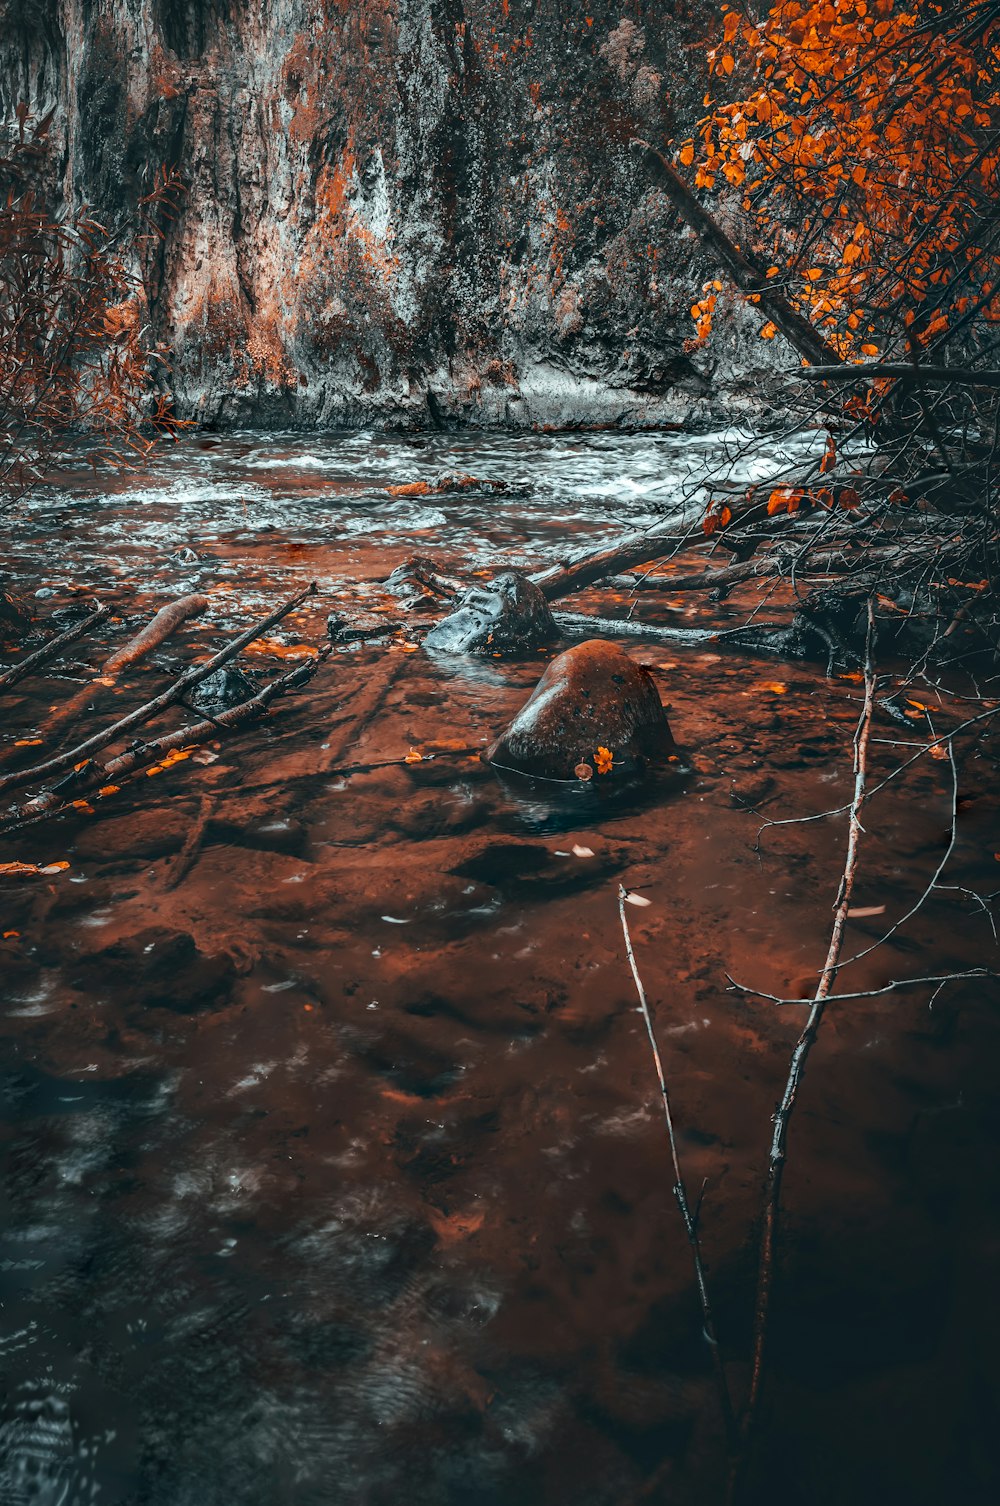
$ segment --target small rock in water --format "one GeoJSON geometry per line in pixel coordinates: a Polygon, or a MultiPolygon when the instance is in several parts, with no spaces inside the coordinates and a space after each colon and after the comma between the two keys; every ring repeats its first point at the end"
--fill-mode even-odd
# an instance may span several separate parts
{"type": "Polygon", "coordinates": [[[332,613],[327,620],[327,634],[333,642],[344,644],[385,636],[394,631],[394,624],[384,616],[371,612],[353,610],[348,614],[332,613]]]}
{"type": "Polygon", "coordinates": [[[442,597],[446,598],[457,594],[459,582],[438,572],[433,561],[428,556],[418,556],[413,557],[394,569],[384,582],[385,591],[409,606],[417,602],[433,602],[442,597]]]}
{"type": "Polygon", "coordinates": [[[254,696],[258,688],[243,671],[233,665],[225,665],[196,686],[187,698],[192,707],[211,716],[223,710],[234,708],[254,696]]]}
{"type": "Polygon", "coordinates": [[[425,640],[427,647],[445,652],[481,654],[512,653],[531,651],[557,639],[559,633],[544,595],[535,583],[511,570],[496,577],[488,583],[472,587],[465,592],[457,609],[434,627],[425,640]]]}
{"type": "Polygon", "coordinates": [[[488,762],[535,777],[568,780],[596,774],[598,783],[609,774],[636,774],[650,764],[663,764],[678,753],[651,674],[619,648],[601,640],[591,640],[570,648],[550,663],[528,701],[483,756],[488,762]]]}

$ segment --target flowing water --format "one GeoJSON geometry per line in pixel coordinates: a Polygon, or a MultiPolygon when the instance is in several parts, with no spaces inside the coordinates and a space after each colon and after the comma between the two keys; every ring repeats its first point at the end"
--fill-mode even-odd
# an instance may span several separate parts
{"type": "MultiPolygon", "coordinates": [[[[715,650],[621,640],[654,673],[692,772],[611,798],[589,786],[574,800],[502,784],[477,754],[532,688],[549,651],[528,661],[431,659],[407,633],[338,652],[261,724],[0,841],[0,860],[68,867],[1,881],[5,1205],[0,1241],[1,1506],[410,1506],[708,1506],[720,1499],[726,1459],[649,1049],[619,927],[619,882],[650,901],[629,914],[637,961],[653,1008],[733,1390],[745,1388],[760,1191],[774,1107],[804,1010],[731,991],[729,976],[784,998],[805,995],[824,957],[844,851],[844,816],[775,827],[849,802],[859,677],[715,650]],[[184,842],[200,821],[204,836],[179,869],[184,842]]],[[[322,641],[328,611],[389,606],[380,580],[415,551],[458,573],[543,562],[646,521],[697,492],[709,466],[744,484],[774,467],[774,443],[731,465],[732,435],[383,435],[192,437],[136,475],[105,485],[68,468],[12,527],[6,567],[48,633],[96,595],[122,620],[3,698],[4,767],[25,766],[119,715],[311,579],[320,593],[242,660],[263,681],[322,641]],[[197,588],[211,610],[117,682],[98,673],[102,656],[167,599],[197,588]],[[413,497],[389,491],[445,472],[510,484],[413,497]]],[[[996,988],[979,979],[831,1005],[791,1129],[769,1393],[759,1448],[760,1498],[804,1506],[996,1500],[998,1159],[996,988]]],[[[965,739],[953,850],[940,890],[880,948],[843,970],[839,990],[870,991],[896,979],[996,965],[990,908],[1000,846],[995,757],[965,739]]],[[[867,949],[916,903],[949,846],[954,801],[948,760],[923,757],[871,802],[845,957],[867,949]]],[[[898,719],[879,714],[874,773],[888,773],[931,728],[960,722],[968,686],[910,686],[898,719]]],[[[752,590],[717,606],[678,595],[639,610],[682,625],[772,611],[752,590]]],[[[593,590],[580,607],[622,613],[627,603],[593,590]]],[[[790,446],[793,460],[822,443],[807,434],[790,446]]]]}

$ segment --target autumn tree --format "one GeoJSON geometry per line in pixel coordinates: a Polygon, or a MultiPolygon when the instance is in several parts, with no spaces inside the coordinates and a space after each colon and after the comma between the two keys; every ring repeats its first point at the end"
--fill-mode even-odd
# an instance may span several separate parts
{"type": "MultiPolygon", "coordinates": [[[[807,315],[844,359],[892,359],[972,365],[991,354],[1000,315],[1000,285],[995,272],[1000,225],[1000,6],[992,0],[950,7],[939,0],[903,7],[890,0],[781,0],[761,22],[727,9],[721,41],[709,52],[710,69],[738,97],[712,107],[700,125],[700,140],[684,144],[679,161],[695,168],[698,189],[737,188],[750,224],[754,250],[766,263],[766,275],[807,315]]],[[[760,333],[770,339],[776,330],[766,321],[760,333]]]]}
{"type": "Polygon", "coordinates": [[[725,7],[720,36],[709,51],[709,90],[697,131],[676,146],[673,161],[646,141],[634,143],[720,269],[693,305],[693,349],[713,340],[712,320],[728,282],[759,312],[761,338],[789,340],[801,364],[786,390],[799,422],[827,428],[827,439],[810,465],[735,499],[730,491],[709,504],[704,531],[714,537],[745,530],[738,544],[745,557],[764,546],[758,520],[767,514],[816,519],[814,530],[773,554],[774,573],[790,570],[800,596],[810,575],[838,573],[897,605],[909,624],[922,615],[935,638],[953,631],[971,591],[983,607],[990,636],[997,625],[989,587],[1000,575],[995,460],[1000,433],[1000,284],[996,272],[1000,222],[1000,2],[988,0],[950,7],[942,0],[899,6],[888,0],[779,0],[763,18],[725,7]],[[823,572],[812,568],[822,550],[823,572]]]}

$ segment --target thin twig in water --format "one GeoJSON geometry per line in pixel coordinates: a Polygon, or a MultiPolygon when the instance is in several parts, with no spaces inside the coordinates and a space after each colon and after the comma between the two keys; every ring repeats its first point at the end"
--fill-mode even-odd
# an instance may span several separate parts
{"type": "Polygon", "coordinates": [[[691,1251],[705,1334],[712,1353],[727,1441],[731,1451],[736,1447],[738,1436],[730,1394],[721,1355],[702,1257],[697,1214],[691,1210],[681,1169],[668,1087],[644,988],[634,954],[625,908],[628,892],[620,883],[618,893],[620,917],[627,955],[651,1047],[660,1089],[674,1173],[673,1193],[679,1209],[691,1251]]]}
{"type": "Polygon", "coordinates": [[[793,1051],[784,1089],[774,1117],[766,1186],[754,1318],[754,1334],[750,1389],[743,1425],[744,1451],[731,1480],[730,1495],[734,1500],[741,1484],[740,1470],[746,1462],[761,1401],[770,1309],[774,1280],[776,1240],[789,1123],[809,1054],[816,1040],[825,1005],[837,975],[839,960],[856,871],[862,826],[860,816],[866,798],[868,745],[874,711],[876,680],[873,658],[876,633],[873,602],[870,597],[867,606],[868,623],[864,671],[865,696],[854,738],[854,795],[850,806],[847,850],[836,902],[834,920],[824,967],[803,1029],[793,1051]]]}
{"type": "MultiPolygon", "coordinates": [[[[948,982],[999,976],[996,972],[984,967],[940,975],[932,975],[894,980],[884,986],[869,990],[827,994],[825,1003],[880,997],[904,989],[932,983],[942,985],[948,982]]],[[[780,1005],[804,1005],[815,1002],[807,999],[782,997],[743,984],[726,974],[731,991],[736,991],[780,1005]]]]}
{"type": "Polygon", "coordinates": [[[899,918],[880,938],[841,962],[841,969],[872,953],[884,944],[905,924],[917,914],[937,887],[939,880],[953,853],[957,839],[958,797],[958,771],[955,756],[953,739],[947,742],[947,756],[949,760],[952,780],[950,823],[950,834],[946,849],[926,887],[914,905],[899,918]]]}

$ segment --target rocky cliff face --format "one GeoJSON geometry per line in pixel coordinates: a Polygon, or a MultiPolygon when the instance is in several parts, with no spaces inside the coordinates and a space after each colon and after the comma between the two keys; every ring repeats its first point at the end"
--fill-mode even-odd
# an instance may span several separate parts
{"type": "Polygon", "coordinates": [[[680,416],[703,397],[713,367],[705,352],[686,353],[691,297],[708,271],[663,194],[650,188],[627,145],[635,133],[663,141],[701,105],[700,46],[710,15],[677,0],[240,0],[0,0],[0,113],[26,98],[37,116],[55,109],[51,131],[66,196],[86,199],[112,220],[125,210],[160,163],[178,167],[185,183],[184,201],[148,271],[154,326],[172,352],[172,384],[182,410],[225,425],[385,422],[654,423],[680,416]]]}

